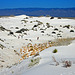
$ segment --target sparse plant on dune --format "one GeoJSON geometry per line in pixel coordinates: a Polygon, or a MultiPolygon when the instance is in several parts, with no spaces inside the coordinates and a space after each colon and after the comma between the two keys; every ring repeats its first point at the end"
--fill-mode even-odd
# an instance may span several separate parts
{"type": "Polygon", "coordinates": [[[52,19],[54,19],[54,17],[49,18],[52,19]]]}
{"type": "Polygon", "coordinates": [[[62,67],[67,67],[65,68],[70,67],[72,66],[72,62],[70,61],[64,61],[64,66],[62,67]]]}
{"type": "Polygon", "coordinates": [[[59,50],[55,49],[54,48],[53,53],[57,53],[58,51],[59,50]]]}
{"type": "Polygon", "coordinates": [[[70,32],[74,32],[74,30],[70,30],[70,32]]]}
{"type": "Polygon", "coordinates": [[[66,25],[62,27],[64,28],[68,28],[69,30],[70,26],[71,25],[66,25]]]}
{"type": "Polygon", "coordinates": [[[46,23],[47,28],[51,27],[50,26],[50,24],[48,23],[46,23]]]}
{"type": "Polygon", "coordinates": [[[33,59],[31,59],[31,62],[33,62],[33,59]]]}
{"type": "Polygon", "coordinates": [[[57,31],[58,31],[58,28],[53,29],[57,31]]]}
{"type": "Polygon", "coordinates": [[[41,58],[39,57],[35,59],[31,59],[31,61],[28,66],[30,68],[37,64],[39,64],[41,58]]]}
{"type": "Polygon", "coordinates": [[[54,56],[52,56],[53,61],[57,64],[54,65],[57,66],[59,65],[59,61],[58,63],[54,56]]]}
{"type": "Polygon", "coordinates": [[[52,34],[56,34],[56,32],[52,32],[52,34]]]}

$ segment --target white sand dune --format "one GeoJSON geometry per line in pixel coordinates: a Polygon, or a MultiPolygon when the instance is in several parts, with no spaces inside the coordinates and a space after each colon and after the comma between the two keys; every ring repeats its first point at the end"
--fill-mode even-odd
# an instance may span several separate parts
{"type": "Polygon", "coordinates": [[[68,38],[75,38],[75,19],[62,19],[64,18],[59,19],[55,17],[54,19],[50,19],[50,17],[31,17],[24,15],[19,15],[21,16],[7,17],[1,17],[0,20],[0,28],[2,25],[5,29],[4,30],[0,29],[0,44],[6,47],[4,49],[0,48],[0,75],[75,75],[75,49],[75,41],[74,41],[70,44],[67,46],[56,46],[48,48],[38,54],[40,54],[40,56],[34,58],[42,57],[41,58],[38,64],[33,66],[34,67],[28,68],[29,63],[30,63],[32,58],[31,56],[27,59],[24,60],[19,63],[21,56],[22,55],[17,55],[20,53],[20,49],[24,46],[25,46],[30,43],[32,43],[32,45],[37,44],[42,44],[47,42],[50,41],[57,39],[68,38]],[[73,62],[72,63],[72,66],[67,68],[63,67],[64,65],[65,64],[61,62],[63,61],[67,61],[65,60],[73,62]],[[26,31],[21,32],[23,33],[16,33],[16,31],[18,31],[23,28],[24,29],[29,29],[26,31]],[[58,63],[59,61],[59,65],[57,66],[54,65],[57,64],[53,61],[52,57],[53,55],[58,63]],[[55,49],[56,49],[59,51],[56,53],[51,52],[55,49]],[[69,24],[69,28],[68,28],[64,26],[68,26],[69,24]],[[13,34],[10,34],[10,32],[13,32],[13,34]],[[37,41],[37,37],[39,37],[39,38],[37,41]],[[51,33],[54,32],[56,33],[51,33]],[[48,27],[49,26],[51,27],[48,27]],[[56,29],[58,30],[55,30],[56,29]],[[71,31],[73,32],[70,32],[71,31]]]}

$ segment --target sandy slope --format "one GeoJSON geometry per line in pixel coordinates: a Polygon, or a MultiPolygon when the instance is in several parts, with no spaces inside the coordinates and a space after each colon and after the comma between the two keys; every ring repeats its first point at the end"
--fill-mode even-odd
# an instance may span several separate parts
{"type": "MultiPolygon", "coordinates": [[[[31,58],[24,60],[21,64],[17,64],[19,65],[13,67],[7,71],[5,70],[6,71],[1,73],[2,75],[6,74],[7,75],[32,75],[30,74],[35,75],[39,75],[37,74],[42,75],[74,75],[75,73],[75,49],[74,51],[75,47],[75,42],[73,42],[73,43],[67,46],[62,46],[52,47],[45,50],[41,52],[39,57],[41,57],[39,64],[32,66],[34,67],[28,68],[28,66],[30,62],[31,58]],[[67,68],[62,66],[64,66],[64,63],[61,62],[64,60],[66,60],[64,61],[68,60],[72,62],[72,66],[67,68]],[[54,66],[57,64],[53,61],[52,56],[56,57],[55,58],[59,63],[59,65],[58,66],[54,66]],[[56,53],[52,53],[52,52],[55,48],[59,51],[56,53]],[[12,73],[13,72],[15,73],[12,73]]],[[[36,58],[38,58],[37,56],[36,58]]]]}
{"type": "Polygon", "coordinates": [[[6,74],[7,75],[31,75],[29,74],[35,75],[39,74],[40,75],[51,75],[49,74],[54,75],[74,75],[75,73],[74,71],[75,65],[73,64],[72,67],[65,69],[67,68],[62,67],[63,65],[63,63],[61,63],[61,59],[64,60],[71,60],[73,62],[75,61],[75,56],[74,52],[75,46],[75,42],[74,42],[68,46],[54,47],[49,48],[44,50],[45,51],[40,52],[40,56],[41,58],[39,64],[29,69],[28,66],[32,57],[28,58],[29,59],[23,60],[19,65],[18,62],[19,62],[21,57],[20,53],[20,49],[24,46],[25,46],[30,43],[32,43],[34,46],[35,42],[37,44],[41,43],[45,43],[52,40],[62,38],[70,38],[75,37],[75,24],[75,20],[71,19],[61,19],[53,18],[55,19],[50,19],[50,17],[31,17],[24,15],[19,15],[21,16],[8,17],[4,17],[0,18],[0,26],[2,26],[6,29],[8,29],[3,31],[1,29],[0,32],[0,44],[5,46],[5,48],[1,49],[0,47],[0,70],[3,70],[0,73],[2,75],[6,74]],[[57,66],[55,66],[55,64],[52,59],[52,57],[53,55],[60,64],[57,66]],[[16,33],[16,31],[21,30],[19,29],[23,29],[21,28],[28,29],[28,31],[25,31],[21,33],[16,33]],[[52,53],[52,52],[55,48],[59,51],[56,54],[52,53]],[[66,26],[69,25],[71,26],[69,28],[63,27],[66,26]],[[47,24],[47,22],[50,26],[48,29],[47,24]],[[11,31],[14,35],[10,34],[10,32],[11,31]],[[34,25],[39,25],[36,27],[34,27],[34,25]],[[70,30],[73,30],[74,32],[70,32],[70,30]],[[39,40],[37,40],[37,37],[39,37],[39,40]],[[12,65],[17,64],[17,66],[15,66],[12,65]],[[56,28],[59,30],[54,30],[56,28]],[[13,66],[12,68],[9,67],[13,66]],[[40,25],[38,24],[41,23],[40,25]],[[6,30],[10,30],[10,31],[9,31],[6,30]],[[56,33],[51,33],[54,32],[56,33]],[[29,18],[26,18],[27,17],[29,18]],[[19,28],[16,28],[17,27],[19,28]],[[52,64],[54,65],[51,65],[52,64]]]}
{"type": "Polygon", "coordinates": [[[74,43],[68,46],[64,46],[63,48],[63,46],[59,47],[55,47],[49,48],[40,53],[40,57],[42,58],[40,61],[39,65],[30,69],[30,70],[22,74],[25,75],[32,75],[30,74],[35,75],[39,75],[37,74],[42,75],[74,75],[75,73],[74,68],[75,70],[75,63],[74,64],[73,61],[74,63],[75,61],[75,50],[74,52],[75,46],[75,41],[74,43]],[[63,67],[63,63],[60,62],[63,60],[68,60],[72,61],[72,64],[73,62],[72,66],[73,67],[67,68],[63,67]],[[52,56],[54,56],[59,63],[58,67],[57,65],[56,67],[55,64],[52,60],[52,56]],[[55,54],[51,52],[56,48],[57,50],[58,48],[58,53],[55,54]]]}

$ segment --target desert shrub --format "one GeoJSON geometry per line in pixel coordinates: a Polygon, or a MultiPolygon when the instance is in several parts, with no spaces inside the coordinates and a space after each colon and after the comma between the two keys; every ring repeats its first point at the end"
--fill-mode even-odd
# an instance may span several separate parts
{"type": "Polygon", "coordinates": [[[49,18],[52,19],[54,19],[54,17],[49,18]]]}
{"type": "Polygon", "coordinates": [[[39,25],[43,24],[43,22],[38,21],[38,25],[39,25]]]}
{"type": "Polygon", "coordinates": [[[54,30],[58,31],[58,29],[56,27],[54,30]]]}
{"type": "Polygon", "coordinates": [[[64,61],[64,67],[67,67],[65,68],[70,67],[72,66],[72,62],[70,61],[64,61]]]}
{"type": "Polygon", "coordinates": [[[1,60],[1,62],[6,62],[3,60],[1,60]]]}
{"type": "Polygon", "coordinates": [[[39,25],[35,25],[32,27],[37,27],[39,25]]]}
{"type": "Polygon", "coordinates": [[[11,68],[13,66],[8,66],[5,68],[11,68]]]}
{"type": "Polygon", "coordinates": [[[14,73],[14,71],[11,72],[14,73]]]}
{"type": "Polygon", "coordinates": [[[14,52],[17,52],[15,49],[14,52]]]}
{"type": "Polygon", "coordinates": [[[56,32],[52,32],[52,34],[56,34],[56,32]]]}
{"type": "Polygon", "coordinates": [[[33,16],[29,16],[29,18],[33,18],[33,16]]]}
{"type": "Polygon", "coordinates": [[[15,33],[12,32],[8,33],[13,35],[15,33]]]}
{"type": "Polygon", "coordinates": [[[70,32],[74,32],[74,30],[70,30],[70,32]]]}
{"type": "Polygon", "coordinates": [[[50,26],[49,23],[46,23],[47,28],[51,27],[50,26]]]}
{"type": "Polygon", "coordinates": [[[26,23],[29,21],[23,20],[20,21],[24,21],[26,23]]]}
{"type": "Polygon", "coordinates": [[[62,25],[59,26],[62,27],[62,25]]]}
{"type": "Polygon", "coordinates": [[[17,27],[15,27],[15,29],[20,29],[17,27]]]}
{"type": "Polygon", "coordinates": [[[37,29],[34,29],[34,31],[37,31],[37,29]]]}
{"type": "Polygon", "coordinates": [[[0,65],[0,67],[3,67],[3,65],[0,65]]]}
{"type": "Polygon", "coordinates": [[[27,35],[27,33],[24,33],[24,35],[27,35]]]}
{"type": "Polygon", "coordinates": [[[52,27],[53,29],[53,26],[49,26],[52,27]]]}
{"type": "Polygon", "coordinates": [[[58,19],[61,19],[61,17],[58,17],[58,19]]]}
{"type": "Polygon", "coordinates": [[[32,21],[29,22],[32,23],[32,21]]]}
{"type": "Polygon", "coordinates": [[[71,25],[66,25],[62,27],[64,28],[68,28],[69,30],[70,26],[71,25]]]}
{"type": "Polygon", "coordinates": [[[28,17],[24,18],[27,19],[28,19],[28,17]]]}
{"type": "Polygon", "coordinates": [[[5,41],[0,38],[0,41],[4,42],[5,41]]]}
{"type": "Polygon", "coordinates": [[[49,25],[49,23],[46,23],[46,25],[49,25]]]}
{"type": "Polygon", "coordinates": [[[63,32],[62,33],[64,32],[60,30],[59,32],[63,32]]]}
{"type": "Polygon", "coordinates": [[[23,28],[15,32],[17,33],[21,33],[25,31],[29,31],[26,27],[26,29],[23,28]]]}
{"type": "Polygon", "coordinates": [[[58,34],[56,35],[60,35],[62,34],[58,34]]]}
{"type": "Polygon", "coordinates": [[[34,57],[39,56],[39,53],[36,53],[34,56],[34,57]]]}
{"type": "Polygon", "coordinates": [[[0,43],[0,47],[1,49],[6,48],[6,47],[1,44],[0,43]]]}
{"type": "Polygon", "coordinates": [[[0,30],[5,31],[3,30],[7,30],[2,26],[0,26],[0,30]]]}
{"type": "Polygon", "coordinates": [[[24,26],[26,26],[25,24],[24,26]]]}
{"type": "Polygon", "coordinates": [[[31,59],[31,62],[33,62],[33,59],[31,59]]]}
{"type": "Polygon", "coordinates": [[[40,30],[45,30],[41,28],[40,28],[40,30]]]}
{"type": "Polygon", "coordinates": [[[58,35],[57,35],[57,37],[63,37],[58,35]]]}
{"type": "Polygon", "coordinates": [[[35,59],[31,59],[31,61],[28,66],[28,67],[32,67],[37,64],[39,64],[41,58],[39,57],[35,59]]]}
{"type": "Polygon", "coordinates": [[[56,48],[55,50],[54,48],[53,53],[57,53],[58,52],[56,48]]]}
{"type": "Polygon", "coordinates": [[[44,31],[41,31],[41,33],[44,33],[44,31]]]}
{"type": "Polygon", "coordinates": [[[17,33],[22,33],[20,30],[18,31],[15,32],[17,33]]]}

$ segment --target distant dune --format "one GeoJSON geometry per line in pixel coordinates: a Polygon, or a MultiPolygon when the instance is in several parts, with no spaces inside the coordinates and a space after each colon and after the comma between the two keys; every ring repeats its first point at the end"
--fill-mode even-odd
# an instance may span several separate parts
{"type": "Polygon", "coordinates": [[[0,16],[4,16],[15,15],[22,15],[35,16],[44,16],[48,15],[56,17],[75,17],[75,8],[18,8],[14,9],[0,9],[0,16]]]}

